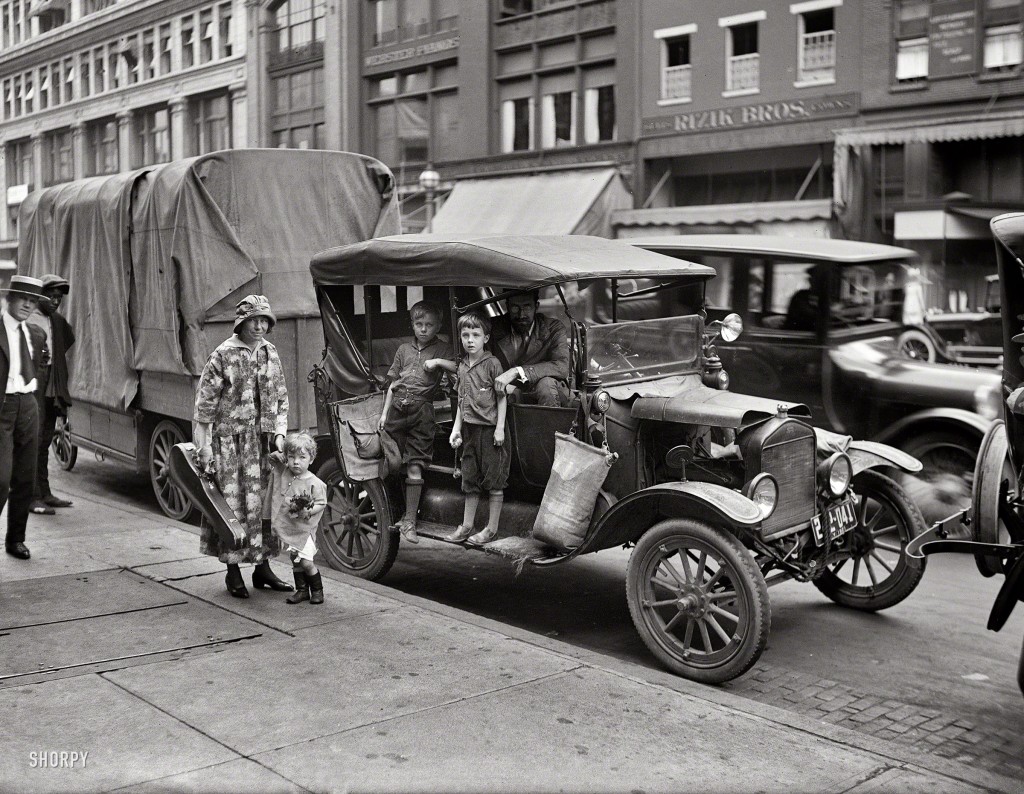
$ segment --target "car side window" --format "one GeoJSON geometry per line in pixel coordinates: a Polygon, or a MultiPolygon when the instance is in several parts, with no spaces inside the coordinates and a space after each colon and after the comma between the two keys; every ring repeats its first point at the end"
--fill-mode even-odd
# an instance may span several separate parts
{"type": "Polygon", "coordinates": [[[808,272],[808,266],[804,263],[775,262],[766,260],[751,264],[748,288],[748,298],[751,322],[754,326],[767,329],[804,331],[811,332],[815,329],[817,306],[808,272]]]}

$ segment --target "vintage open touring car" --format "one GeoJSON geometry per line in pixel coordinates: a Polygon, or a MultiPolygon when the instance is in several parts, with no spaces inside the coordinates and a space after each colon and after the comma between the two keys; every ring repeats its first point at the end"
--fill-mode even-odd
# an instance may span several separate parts
{"type": "MultiPolygon", "coordinates": [[[[655,656],[678,675],[715,684],[740,676],[754,664],[765,647],[771,621],[767,586],[788,579],[811,582],[836,603],[868,611],[891,607],[911,594],[923,572],[906,566],[903,547],[924,528],[919,511],[884,471],[919,469],[917,460],[891,447],[812,429],[806,406],[732,393],[715,346],[716,339],[731,340],[742,330],[737,316],[706,324],[702,301],[712,268],[588,236],[447,237],[408,235],[375,239],[322,252],[310,264],[328,342],[325,360],[312,376],[332,420],[332,433],[323,433],[319,472],[332,493],[319,529],[319,548],[333,567],[370,579],[383,578],[396,557],[400,538],[391,525],[402,509],[401,479],[347,471],[339,410],[377,395],[398,344],[409,338],[408,307],[424,297],[452,310],[444,328],[453,340],[456,317],[470,308],[499,316],[509,295],[541,289],[546,312],[560,311],[569,329],[572,370],[571,401],[567,407],[547,407],[509,400],[508,424],[513,463],[497,542],[481,548],[492,551],[509,538],[529,539],[552,467],[556,431],[617,453],[581,544],[569,549],[538,544],[520,559],[550,569],[579,555],[625,545],[633,547],[627,571],[627,601],[638,632],[655,656]],[[658,300],[670,309],[660,320],[618,322],[619,309],[636,300],[658,300]],[[595,312],[595,296],[610,296],[610,306],[595,312]]],[[[419,533],[444,542],[460,521],[463,501],[448,440],[453,418],[451,401],[436,402],[437,433],[419,514],[419,533]]]]}
{"type": "MultiPolygon", "coordinates": [[[[1002,310],[1002,374],[1001,391],[1004,420],[994,423],[984,438],[975,468],[971,506],[935,526],[911,542],[908,559],[913,564],[932,553],[953,552],[973,554],[980,573],[987,577],[1000,575],[1005,577],[992,607],[987,626],[997,632],[1003,628],[1017,603],[1024,600],[1024,212],[998,216],[990,222],[995,240],[1002,310]],[[966,525],[970,531],[970,540],[956,539],[958,525],[966,525]]],[[[1024,647],[1023,643],[1016,676],[1019,687],[1024,693],[1024,647]]]]}

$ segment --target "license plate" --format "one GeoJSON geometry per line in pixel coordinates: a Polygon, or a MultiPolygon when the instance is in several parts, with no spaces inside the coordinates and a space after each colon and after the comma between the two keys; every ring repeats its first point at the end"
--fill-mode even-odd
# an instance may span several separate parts
{"type": "Polygon", "coordinates": [[[816,543],[819,547],[824,544],[826,540],[835,540],[856,526],[857,520],[853,500],[848,500],[837,505],[830,507],[824,512],[811,518],[811,526],[816,543]]]}

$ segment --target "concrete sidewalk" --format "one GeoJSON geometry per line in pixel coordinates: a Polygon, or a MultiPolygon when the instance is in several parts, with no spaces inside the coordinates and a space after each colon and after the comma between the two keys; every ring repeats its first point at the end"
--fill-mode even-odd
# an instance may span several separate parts
{"type": "MultiPolygon", "coordinates": [[[[1019,781],[997,778],[940,758],[907,759],[879,740],[509,627],[325,570],[326,604],[287,606],[281,593],[253,592],[249,600],[232,599],[225,590],[222,564],[198,554],[197,529],[75,489],[73,478],[61,478],[60,487],[75,499],[75,508],[29,522],[30,561],[0,560],[0,791],[182,790],[187,791],[833,791],[837,792],[1019,790],[1019,781]]],[[[288,576],[289,565],[276,564],[279,575],[288,576]]]]}

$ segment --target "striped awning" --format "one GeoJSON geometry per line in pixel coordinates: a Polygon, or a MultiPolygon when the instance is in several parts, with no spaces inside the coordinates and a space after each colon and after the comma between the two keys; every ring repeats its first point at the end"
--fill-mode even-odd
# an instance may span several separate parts
{"type": "Polygon", "coordinates": [[[971,117],[953,121],[947,120],[940,123],[928,123],[920,121],[908,122],[881,127],[861,127],[836,131],[836,147],[851,146],[903,144],[910,142],[942,142],[1024,136],[1024,113],[1014,112],[971,117]]]}
{"type": "Polygon", "coordinates": [[[829,219],[832,213],[832,203],[830,199],[815,200],[760,202],[621,210],[613,213],[612,222],[615,227],[722,225],[746,224],[829,219]]]}

